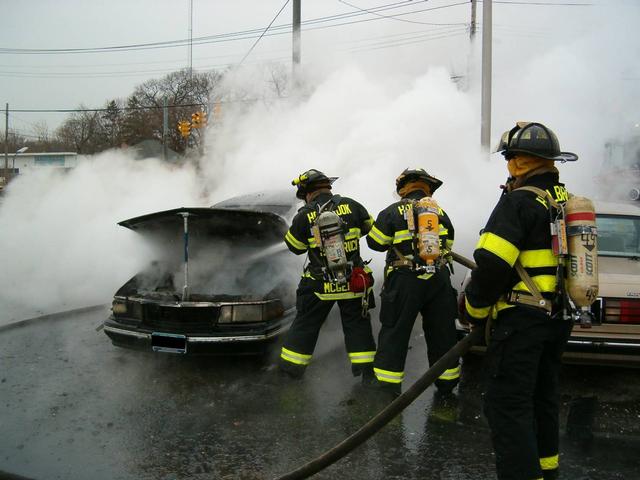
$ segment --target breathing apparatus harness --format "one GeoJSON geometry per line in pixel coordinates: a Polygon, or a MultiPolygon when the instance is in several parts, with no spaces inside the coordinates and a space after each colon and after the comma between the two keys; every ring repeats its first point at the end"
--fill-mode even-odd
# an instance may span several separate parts
{"type": "Polygon", "coordinates": [[[434,274],[444,265],[448,265],[452,270],[451,260],[445,252],[440,250],[439,223],[439,206],[432,197],[426,196],[417,200],[405,198],[401,201],[404,205],[403,214],[407,224],[407,228],[412,238],[412,248],[413,254],[409,256],[403,255],[399,248],[393,244],[392,248],[398,259],[390,262],[390,267],[407,267],[412,271],[420,274],[429,273],[434,274]]]}
{"type": "Polygon", "coordinates": [[[553,253],[557,260],[556,279],[556,289],[553,300],[545,299],[533,280],[526,271],[518,258],[513,266],[527,288],[528,292],[512,290],[508,296],[509,302],[543,309],[549,315],[553,315],[554,305],[560,307],[557,315],[564,320],[571,320],[575,317],[579,318],[582,329],[591,327],[593,316],[589,308],[597,296],[597,254],[590,254],[596,247],[597,233],[593,206],[589,200],[583,197],[570,196],[565,205],[558,203],[548,191],[532,186],[525,186],[513,189],[529,191],[548,203],[549,219],[553,253]]]}
{"type": "MultiPolygon", "coordinates": [[[[325,281],[335,283],[339,285],[349,285],[349,291],[356,293],[363,292],[362,301],[362,316],[366,317],[369,308],[368,291],[373,284],[373,277],[363,267],[371,261],[363,262],[363,266],[354,266],[353,261],[348,261],[345,246],[345,235],[347,228],[343,220],[333,211],[340,203],[341,199],[340,195],[333,195],[331,199],[323,204],[316,203],[317,214],[311,225],[311,231],[320,252],[319,258],[315,257],[322,266],[321,271],[322,276],[325,281]]],[[[309,255],[316,255],[309,248],[309,255]]]]}

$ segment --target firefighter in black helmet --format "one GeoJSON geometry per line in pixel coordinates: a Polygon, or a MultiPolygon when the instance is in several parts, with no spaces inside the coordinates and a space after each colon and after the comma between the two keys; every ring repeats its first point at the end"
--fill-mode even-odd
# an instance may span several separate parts
{"type": "Polygon", "coordinates": [[[557,479],[559,462],[558,389],[558,374],[561,356],[572,328],[572,322],[564,320],[557,313],[562,279],[558,280],[558,262],[553,252],[549,221],[556,215],[548,194],[560,205],[568,199],[568,194],[553,163],[578,160],[575,154],[561,151],[556,135],[547,127],[539,123],[520,122],[503,135],[497,150],[504,154],[510,176],[505,190],[482,232],[474,254],[477,265],[465,290],[467,321],[478,327],[489,321],[492,328],[487,354],[487,362],[490,369],[484,407],[492,432],[498,478],[502,480],[557,479]]]}
{"type": "Polygon", "coordinates": [[[313,169],[305,172],[291,182],[297,189],[296,196],[306,202],[298,211],[285,237],[286,246],[295,254],[308,254],[308,260],[297,290],[297,315],[286,337],[282,348],[279,365],[280,371],[292,377],[301,377],[310,363],[321,327],[336,301],[340,310],[347,354],[350,360],[353,376],[372,377],[372,364],[375,353],[375,345],[368,308],[373,306],[372,286],[373,282],[370,269],[365,266],[360,254],[359,238],[370,231],[373,220],[361,204],[350,198],[332,194],[331,189],[336,177],[327,177],[324,173],[313,169]],[[325,238],[318,225],[321,216],[328,214],[337,221],[332,232],[337,235],[330,240],[340,239],[341,244],[332,243],[325,248],[325,238]],[[332,270],[327,259],[329,246],[334,250],[330,253],[344,255],[344,269],[332,270]]]}
{"type": "MultiPolygon", "coordinates": [[[[399,394],[404,374],[404,368],[411,332],[418,313],[422,315],[422,324],[427,344],[429,364],[433,364],[456,343],[455,319],[457,314],[457,303],[450,279],[450,273],[445,260],[452,247],[454,238],[454,228],[447,214],[438,206],[439,231],[435,232],[439,243],[440,256],[435,271],[427,271],[425,263],[417,250],[417,232],[414,226],[414,213],[416,202],[425,197],[430,197],[444,183],[421,169],[405,169],[396,180],[396,189],[402,200],[392,204],[380,212],[367,238],[368,246],[374,250],[387,252],[386,261],[385,282],[381,295],[380,321],[381,325],[378,341],[378,350],[374,360],[375,385],[399,394]]],[[[435,383],[440,392],[449,393],[459,381],[460,367],[456,359],[435,383]]]]}

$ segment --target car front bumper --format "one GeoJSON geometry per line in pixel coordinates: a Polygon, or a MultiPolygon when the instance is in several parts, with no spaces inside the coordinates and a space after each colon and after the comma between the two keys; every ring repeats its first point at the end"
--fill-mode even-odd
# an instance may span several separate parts
{"type": "Polygon", "coordinates": [[[286,311],[282,317],[276,320],[248,325],[239,325],[234,329],[223,329],[213,328],[207,333],[200,332],[196,333],[164,331],[153,331],[147,328],[129,325],[116,321],[112,316],[104,322],[104,331],[115,346],[131,349],[196,355],[201,354],[254,354],[264,352],[266,346],[273,342],[288,330],[295,315],[295,307],[286,311]],[[159,346],[155,340],[159,338],[170,339],[174,345],[167,347],[159,346]]]}

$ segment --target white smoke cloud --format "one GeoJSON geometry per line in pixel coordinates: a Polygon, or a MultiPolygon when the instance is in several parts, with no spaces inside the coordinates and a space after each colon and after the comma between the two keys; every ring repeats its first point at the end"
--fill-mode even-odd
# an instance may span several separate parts
{"type": "Polygon", "coordinates": [[[3,262],[0,286],[1,323],[28,315],[108,302],[115,289],[149,261],[148,251],[134,233],[116,225],[119,220],[181,205],[202,204],[194,170],[188,167],[176,168],[169,167],[156,160],[134,161],[122,152],[111,151],[80,162],[78,167],[66,173],[48,170],[21,176],[11,183],[0,205],[0,246],[3,262]]]}
{"type": "MultiPolygon", "coordinates": [[[[82,163],[66,176],[41,173],[17,178],[0,203],[0,247],[3,273],[0,279],[0,304],[3,308],[2,319],[12,319],[28,310],[48,311],[108,301],[117,287],[146,263],[148,255],[134,234],[114,224],[121,219],[180,206],[205,206],[233,195],[274,188],[291,188],[290,180],[306,169],[315,168],[339,177],[334,191],[361,201],[374,216],[394,199],[394,178],[407,166],[423,167],[445,182],[435,196],[455,224],[458,252],[470,256],[479,231],[500,194],[498,187],[506,177],[505,163],[499,154],[486,159],[479,149],[478,61],[474,62],[470,91],[461,91],[451,79],[450,66],[468,53],[450,50],[455,60],[434,62],[420,56],[423,68],[407,54],[385,61],[395,50],[381,50],[378,63],[353,57],[347,64],[319,57],[327,53],[319,49],[306,57],[305,94],[272,101],[225,106],[222,124],[209,126],[206,156],[198,173],[190,167],[171,168],[158,161],[134,162],[119,152],[109,152],[82,163]],[[321,70],[321,65],[333,65],[330,70],[321,70]]],[[[600,169],[605,142],[637,118],[640,43],[635,25],[640,7],[634,2],[619,1],[616,8],[576,9],[568,22],[545,7],[528,18],[521,7],[505,13],[496,6],[492,142],[519,119],[544,122],[558,134],[562,148],[580,154],[579,163],[559,166],[570,191],[589,195],[593,190],[591,178],[600,169]]],[[[242,69],[230,80],[248,94],[264,92],[264,82],[251,69],[242,69]]],[[[365,251],[364,257],[375,257],[375,269],[381,272],[382,255],[365,251]]]]}

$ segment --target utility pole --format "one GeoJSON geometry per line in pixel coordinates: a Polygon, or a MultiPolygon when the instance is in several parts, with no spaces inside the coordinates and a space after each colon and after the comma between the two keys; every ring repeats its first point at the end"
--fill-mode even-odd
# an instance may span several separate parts
{"type": "Polygon", "coordinates": [[[193,0],[188,0],[190,1],[189,14],[189,70],[190,78],[192,78],[192,73],[193,69],[192,64],[192,57],[193,35],[193,27],[192,29],[193,21],[193,0]]]}
{"type": "Polygon", "coordinates": [[[293,27],[292,44],[292,70],[293,84],[297,86],[299,79],[300,71],[301,49],[301,0],[293,0],[293,19],[292,23],[293,27]]]}
{"type": "Polygon", "coordinates": [[[471,42],[473,42],[475,38],[476,32],[476,16],[477,4],[477,0],[471,0],[471,13],[470,34],[470,38],[471,42]]]}
{"type": "Polygon", "coordinates": [[[4,154],[5,154],[4,177],[5,187],[8,183],[8,135],[9,113],[9,105],[10,104],[6,103],[5,112],[5,140],[4,144],[5,150],[4,154]]]}
{"type": "Polygon", "coordinates": [[[481,146],[484,152],[488,152],[490,148],[491,124],[491,91],[492,69],[492,0],[483,0],[483,7],[482,46],[482,65],[481,128],[481,146]]]}
{"type": "Polygon", "coordinates": [[[163,101],[163,132],[162,136],[163,142],[163,160],[167,162],[167,152],[168,130],[168,100],[167,96],[164,96],[163,101]]]}

